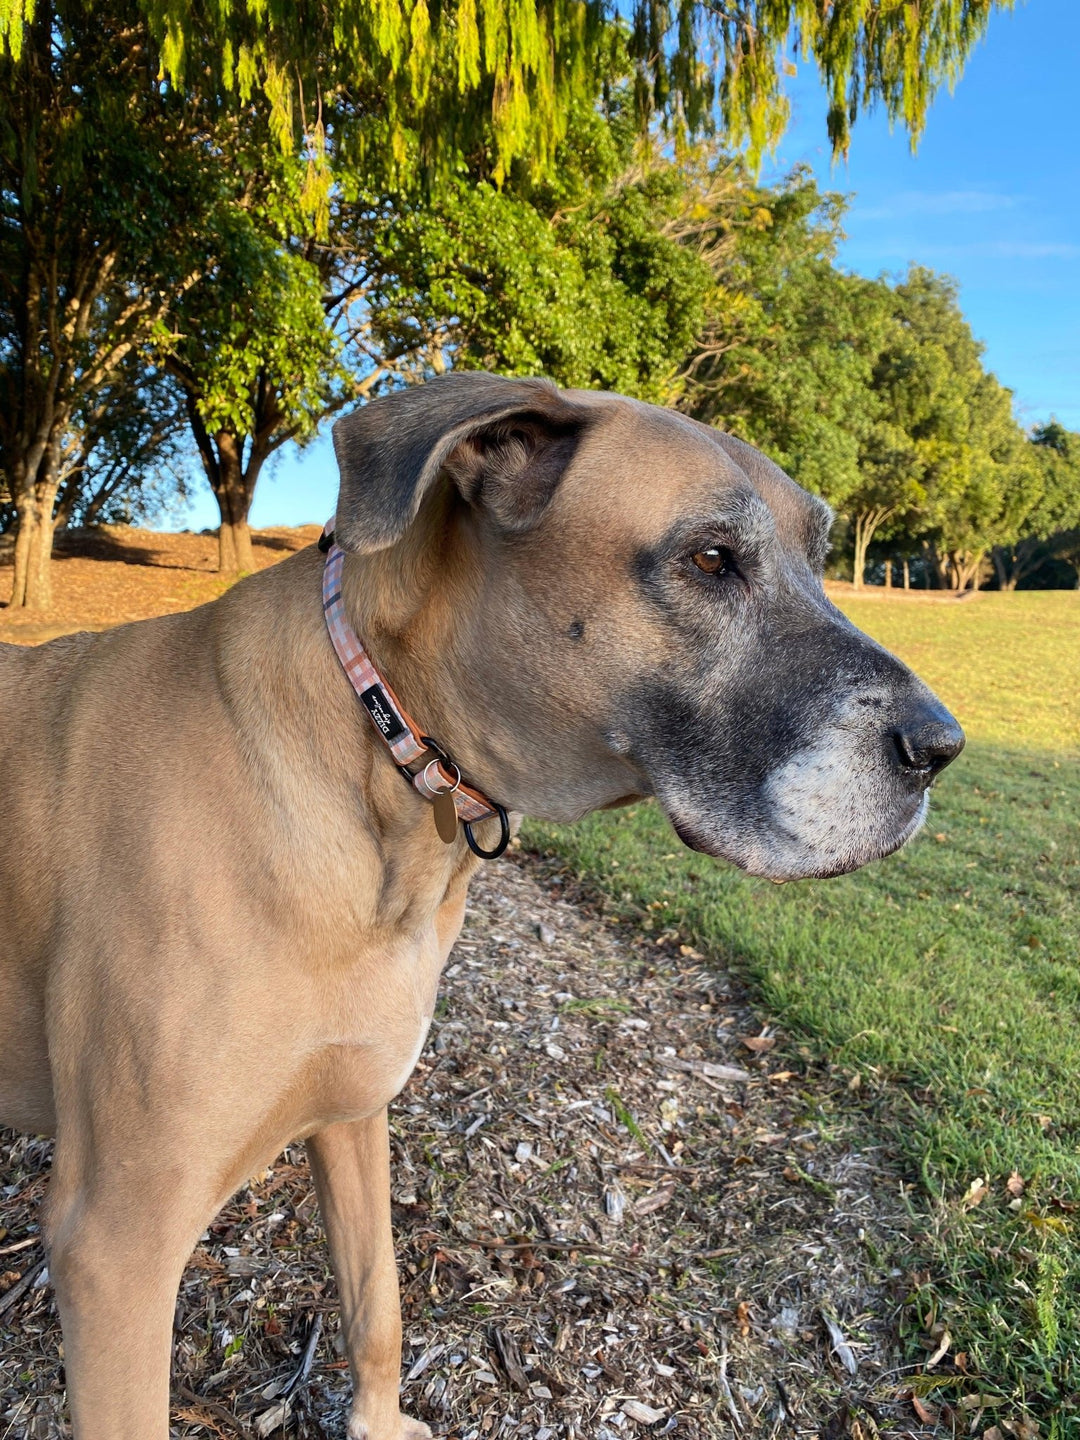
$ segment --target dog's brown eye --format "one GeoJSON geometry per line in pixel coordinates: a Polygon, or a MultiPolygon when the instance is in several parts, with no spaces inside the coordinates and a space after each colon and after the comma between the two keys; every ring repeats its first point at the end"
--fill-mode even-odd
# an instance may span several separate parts
{"type": "Polygon", "coordinates": [[[692,558],[695,565],[703,572],[710,575],[720,575],[732,568],[732,558],[729,550],[721,547],[710,547],[695,553],[692,558]]]}

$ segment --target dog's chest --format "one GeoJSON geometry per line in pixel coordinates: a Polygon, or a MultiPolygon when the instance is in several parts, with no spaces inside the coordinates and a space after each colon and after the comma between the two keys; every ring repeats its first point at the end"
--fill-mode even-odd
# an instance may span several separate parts
{"type": "Polygon", "coordinates": [[[446,956],[433,927],[429,936],[364,956],[347,973],[336,978],[327,996],[318,1045],[318,1102],[321,1110],[328,1110],[337,1118],[359,1118],[386,1106],[406,1085],[426,1042],[436,1002],[438,981],[446,956]]]}

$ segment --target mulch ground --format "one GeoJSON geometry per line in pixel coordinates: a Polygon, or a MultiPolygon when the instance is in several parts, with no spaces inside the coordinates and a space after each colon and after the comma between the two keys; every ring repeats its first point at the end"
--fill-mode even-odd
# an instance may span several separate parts
{"type": "MultiPolygon", "coordinates": [[[[674,943],[662,946],[606,924],[545,861],[519,853],[480,874],[465,930],[451,958],[432,1035],[412,1081],[393,1108],[394,1197],[405,1336],[403,1405],[444,1436],[612,1439],[640,1434],[871,1437],[878,1431],[919,1433],[891,1337],[904,1277],[877,1258],[895,1250],[904,1219],[896,1179],[834,1119],[826,1132],[817,1121],[812,1076],[753,1014],[732,979],[674,943]]],[[[174,1330],[174,1436],[343,1436],[349,1398],[334,1293],[304,1150],[293,1147],[233,1199],[199,1245],[182,1283],[174,1330]]],[[[10,1440],[65,1435],[61,1337],[37,1231],[51,1145],[0,1131],[0,1436],[10,1440]]]]}
{"type": "MultiPolygon", "coordinates": [[[[0,536],[0,641],[34,644],[77,629],[100,629],[154,615],[183,611],[218,597],[230,582],[217,575],[218,542],[215,533],[163,533],[122,526],[105,526],[86,531],[62,531],[57,534],[52,565],[53,607],[44,611],[13,611],[8,607],[13,577],[11,536],[0,536]]],[[[317,539],[319,526],[252,531],[255,563],[260,570],[317,539]]]]}
{"type": "MultiPolygon", "coordinates": [[[[828,1103],[829,1079],[756,1014],[732,977],[669,935],[658,941],[614,923],[549,860],[516,851],[477,877],[465,928],[449,962],[431,1037],[411,1082],[392,1108],[393,1198],[404,1320],[403,1407],[456,1440],[625,1440],[640,1435],[852,1438],[923,1433],[893,1337],[908,1278],[885,1257],[902,1253],[906,1213],[899,1180],[842,1107],[828,1103]]],[[[182,1281],[174,1329],[172,1435],[180,1437],[344,1436],[349,1382],[339,1343],[335,1294],[303,1147],[291,1147],[232,1200],[199,1244],[182,1281]]],[[[51,1144],[0,1130],[0,1440],[67,1436],[60,1331],[38,1230],[51,1144]]],[[[151,537],[165,556],[80,617],[139,604],[139,586],[159,583],[151,568],[212,576],[213,537],[151,537]]],[[[63,573],[57,598],[70,604],[81,572],[63,573]]]]}

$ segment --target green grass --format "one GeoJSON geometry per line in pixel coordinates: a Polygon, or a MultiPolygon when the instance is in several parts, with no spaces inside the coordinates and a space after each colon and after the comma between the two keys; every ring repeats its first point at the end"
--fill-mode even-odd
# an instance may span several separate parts
{"type": "Polygon", "coordinates": [[[1080,1114],[1080,593],[986,595],[959,605],[852,599],[844,608],[859,625],[910,662],[952,707],[968,731],[968,749],[936,786],[927,830],[901,853],[847,878],[774,887],[681,849],[656,807],[646,804],[562,829],[532,825],[526,838],[560,855],[577,874],[654,928],[672,930],[735,967],[751,983],[764,1009],[853,1085],[868,1122],[915,1180],[920,1255],[905,1257],[915,1278],[904,1323],[912,1341],[943,1320],[968,1366],[936,1394],[994,1393],[1043,1422],[1042,1435],[1080,1438],[1080,1207],[1080,1114]],[[977,1178],[990,1187],[982,1202],[965,1209],[964,1198],[977,1178]],[[1014,1171],[1025,1184],[1019,1197],[1007,1188],[1014,1171]]]}

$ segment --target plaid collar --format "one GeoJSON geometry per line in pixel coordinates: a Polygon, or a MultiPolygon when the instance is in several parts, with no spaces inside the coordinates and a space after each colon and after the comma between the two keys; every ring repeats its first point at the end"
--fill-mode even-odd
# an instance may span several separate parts
{"type": "MultiPolygon", "coordinates": [[[[329,521],[318,546],[327,555],[323,577],[323,607],[329,637],[347,677],[401,774],[423,798],[446,809],[448,796],[472,852],[489,860],[502,854],[510,840],[507,811],[463,781],[459,767],[435,741],[423,734],[373,665],[361,641],[346,617],[342,594],[342,574],[345,552],[334,542],[333,521],[329,521]],[[481,848],[473,838],[472,824],[491,817],[499,817],[501,828],[500,840],[490,852],[481,848]]],[[[453,814],[449,826],[455,827],[453,814]]]]}

